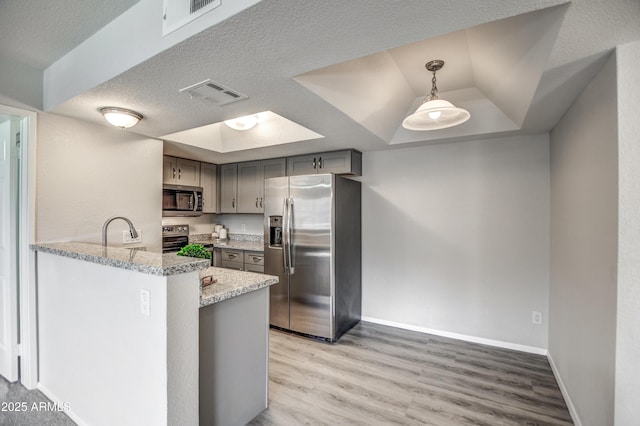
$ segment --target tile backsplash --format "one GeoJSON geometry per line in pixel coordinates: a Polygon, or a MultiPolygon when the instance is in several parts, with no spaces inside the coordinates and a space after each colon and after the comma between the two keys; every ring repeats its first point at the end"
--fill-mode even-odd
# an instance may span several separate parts
{"type": "Polygon", "coordinates": [[[163,217],[162,222],[163,225],[174,225],[189,224],[191,234],[210,234],[213,230],[215,224],[222,224],[228,229],[228,233],[237,235],[241,234],[258,235],[263,235],[263,215],[259,214],[206,214],[196,217],[163,217]]]}
{"type": "Polygon", "coordinates": [[[203,214],[205,215],[194,217],[163,217],[162,221],[162,225],[177,225],[188,224],[190,233],[193,234],[211,234],[214,226],[217,222],[217,215],[213,214],[203,214]]]}
{"type": "Polygon", "coordinates": [[[217,215],[218,222],[224,225],[229,231],[227,232],[234,234],[242,234],[263,235],[263,214],[225,214],[223,215],[217,215]]]}

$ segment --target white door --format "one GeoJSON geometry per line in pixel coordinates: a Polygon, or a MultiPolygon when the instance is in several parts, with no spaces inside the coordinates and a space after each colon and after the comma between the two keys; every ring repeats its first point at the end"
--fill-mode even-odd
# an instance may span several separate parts
{"type": "Polygon", "coordinates": [[[0,375],[4,376],[8,381],[12,382],[18,380],[18,365],[17,342],[18,335],[17,314],[17,232],[17,182],[16,163],[12,157],[16,150],[12,148],[12,140],[11,121],[5,116],[0,115],[0,375]]]}

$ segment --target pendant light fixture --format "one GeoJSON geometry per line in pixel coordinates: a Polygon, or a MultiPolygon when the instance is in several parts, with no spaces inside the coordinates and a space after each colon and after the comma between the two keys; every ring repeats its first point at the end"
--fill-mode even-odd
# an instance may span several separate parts
{"type": "Polygon", "coordinates": [[[404,119],[402,126],[409,130],[422,131],[442,129],[458,125],[464,123],[470,118],[470,114],[467,110],[456,107],[451,103],[445,100],[438,98],[438,90],[436,84],[436,72],[444,66],[444,61],[440,60],[433,60],[425,64],[426,69],[433,73],[431,92],[426,95],[422,103],[415,112],[404,119]]]}
{"type": "Polygon", "coordinates": [[[136,125],[143,117],[143,115],[137,112],[128,109],[116,107],[102,107],[97,110],[104,116],[104,117],[108,122],[114,126],[119,127],[123,129],[132,127],[136,125]]]}

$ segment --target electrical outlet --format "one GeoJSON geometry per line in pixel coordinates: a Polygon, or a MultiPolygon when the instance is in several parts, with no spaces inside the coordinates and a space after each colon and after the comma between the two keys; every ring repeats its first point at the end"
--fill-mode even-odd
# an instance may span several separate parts
{"type": "Polygon", "coordinates": [[[122,231],[123,239],[123,244],[128,244],[141,243],[142,241],[142,236],[141,229],[136,229],[136,230],[138,234],[138,238],[132,238],[130,233],[129,230],[126,230],[122,231]]]}
{"type": "Polygon", "coordinates": [[[538,311],[532,311],[532,324],[537,325],[542,325],[543,321],[543,317],[542,312],[538,311]]]}
{"type": "Polygon", "coordinates": [[[246,224],[241,224],[241,230],[242,232],[246,232],[246,224]]]}
{"type": "Polygon", "coordinates": [[[150,315],[150,291],[146,289],[141,289],[140,292],[140,304],[141,314],[148,316],[150,315]]]}

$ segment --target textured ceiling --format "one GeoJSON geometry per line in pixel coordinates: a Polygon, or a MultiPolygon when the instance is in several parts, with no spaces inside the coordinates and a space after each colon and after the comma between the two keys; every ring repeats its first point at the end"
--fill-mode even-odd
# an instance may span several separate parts
{"type": "Polygon", "coordinates": [[[51,1],[31,0],[1,0],[0,5],[0,57],[6,57],[38,69],[43,69],[77,46],[101,28],[123,13],[140,0],[55,0],[51,1]]]}
{"type": "MultiPolygon", "coordinates": [[[[550,130],[593,76],[616,45],[640,39],[640,3],[636,0],[578,0],[568,3],[563,0],[538,0],[530,3],[519,0],[406,0],[401,2],[384,0],[319,1],[315,0],[267,0],[259,1],[237,0],[247,5],[245,10],[235,11],[219,22],[180,41],[156,40],[162,48],[150,56],[144,45],[119,45],[119,53],[134,65],[123,71],[109,65],[117,61],[107,55],[91,57],[76,49],[56,63],[61,70],[86,69],[99,77],[91,86],[74,85],[67,72],[47,84],[67,92],[48,108],[52,112],[104,124],[96,108],[106,105],[118,105],[140,111],[146,118],[130,131],[153,137],[181,132],[242,115],[270,110],[325,137],[318,139],[226,153],[200,146],[170,143],[165,146],[174,153],[210,161],[235,161],[348,147],[364,150],[384,149],[399,143],[428,143],[461,140],[517,131],[542,132],[550,130]],[[464,135],[446,131],[410,138],[384,123],[392,119],[399,123],[412,106],[387,94],[387,84],[411,97],[421,96],[430,82],[423,64],[441,51],[448,63],[438,77],[440,90],[451,94],[452,99],[473,104],[479,111],[471,118],[483,126],[464,135]],[[367,116],[357,116],[299,83],[300,76],[351,62],[367,62],[368,74],[353,66],[353,78],[359,85],[340,87],[333,97],[353,98],[358,90],[369,90],[381,106],[367,116]],[[523,14],[514,37],[521,36],[531,41],[534,51],[544,44],[544,54],[535,67],[523,67],[517,54],[495,61],[506,65],[507,71],[492,67],[494,57],[510,50],[480,48],[476,34],[469,38],[473,28],[523,14]],[[209,78],[248,95],[249,99],[223,107],[206,105],[179,93],[179,89],[209,78]],[[555,27],[536,33],[535,24],[541,21],[526,18],[527,14],[559,5],[562,10],[559,30],[555,27]],[[535,69],[536,76],[524,80],[527,87],[518,86],[521,80],[492,80],[498,75],[512,76],[535,69]],[[390,65],[397,67],[402,78],[378,79],[390,65]],[[436,47],[432,41],[442,36],[448,41],[436,47]],[[461,31],[466,29],[466,43],[461,31]]],[[[35,46],[42,64],[46,62],[42,40],[25,40],[35,46]]],[[[129,13],[142,7],[157,7],[158,1],[142,0],[129,13]]],[[[135,28],[138,38],[150,40],[160,35],[143,33],[142,28],[135,28]]],[[[0,29],[6,20],[4,1],[0,7],[0,29]]],[[[12,16],[30,12],[26,6],[23,11],[11,9],[12,16]]],[[[74,43],[59,43],[60,52],[74,43]]],[[[232,3],[224,2],[218,10],[222,11],[232,3]]],[[[55,26],[55,14],[48,25],[55,26]]],[[[146,16],[158,14],[155,9],[146,16]]]]}

